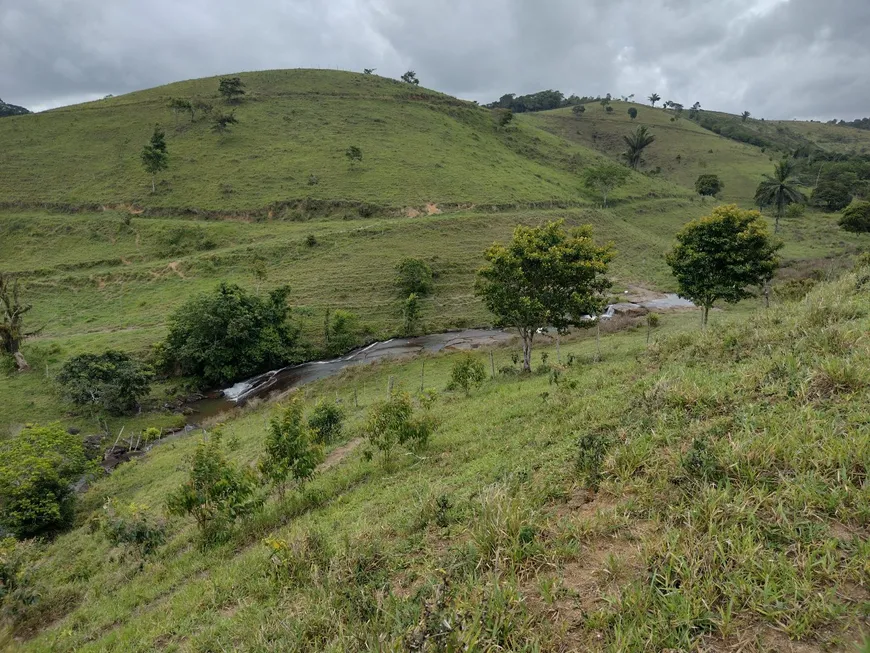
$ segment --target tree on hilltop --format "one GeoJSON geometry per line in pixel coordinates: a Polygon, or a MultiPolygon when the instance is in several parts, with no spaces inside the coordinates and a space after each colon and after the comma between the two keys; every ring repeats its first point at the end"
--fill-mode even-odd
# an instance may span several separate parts
{"type": "Polygon", "coordinates": [[[583,174],[583,182],[586,187],[592,190],[599,192],[603,198],[604,208],[607,208],[607,199],[609,192],[620,186],[624,185],[628,179],[630,173],[628,169],[621,165],[613,163],[604,163],[599,165],[586,168],[583,174]]]}
{"type": "Polygon", "coordinates": [[[770,206],[774,207],[775,217],[775,224],[774,233],[778,233],[779,220],[783,216],[788,205],[797,202],[803,202],[807,199],[798,189],[795,174],[795,166],[792,160],[784,159],[775,165],[774,175],[765,175],[756,190],[755,201],[761,207],[770,206]]]}
{"type": "Polygon", "coordinates": [[[648,98],[650,102],[652,107],[655,107],[656,102],[660,101],[661,100],[661,96],[656,93],[652,93],[648,98]]]}
{"type": "Polygon", "coordinates": [[[245,86],[239,77],[225,77],[220,79],[219,86],[219,94],[223,96],[228,103],[237,102],[245,93],[244,87],[245,86]]]}
{"type": "Polygon", "coordinates": [[[141,156],[143,166],[148,173],[152,175],[152,193],[156,193],[156,174],[168,168],[168,152],[165,140],[165,132],[156,124],[154,131],[148,144],[144,146],[141,156]]]}
{"type": "Polygon", "coordinates": [[[371,75],[375,72],[376,68],[365,68],[364,70],[364,74],[367,75],[371,75]]]}
{"type": "Polygon", "coordinates": [[[627,111],[627,112],[629,116],[632,121],[636,119],[638,114],[638,110],[634,107],[630,107],[627,111]]]}
{"type": "Polygon", "coordinates": [[[636,170],[639,166],[642,160],[643,151],[656,140],[654,135],[650,134],[646,126],[640,126],[632,135],[623,137],[628,149],[622,155],[629,167],[636,170]]]}
{"type": "Polygon", "coordinates": [[[414,85],[419,85],[419,81],[416,74],[414,70],[409,70],[401,76],[402,81],[414,85]]]}
{"type": "Polygon", "coordinates": [[[178,123],[178,113],[182,111],[192,112],[192,106],[191,102],[182,98],[171,98],[167,106],[172,110],[176,128],[178,123]]]}
{"type": "Polygon", "coordinates": [[[743,111],[741,115],[742,122],[746,122],[747,120],[751,115],[752,114],[748,111],[743,111]]]}

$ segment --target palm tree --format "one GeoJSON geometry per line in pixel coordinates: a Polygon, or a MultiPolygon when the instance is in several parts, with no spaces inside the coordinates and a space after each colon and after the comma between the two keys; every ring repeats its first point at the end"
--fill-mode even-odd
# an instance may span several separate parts
{"type": "Polygon", "coordinates": [[[652,107],[656,106],[655,105],[661,98],[657,93],[653,93],[647,98],[650,102],[652,107]]]}
{"type": "Polygon", "coordinates": [[[646,126],[640,126],[632,135],[623,137],[628,149],[622,155],[629,167],[633,169],[637,169],[641,161],[643,150],[650,144],[655,141],[655,137],[649,133],[646,126]]]}
{"type": "Polygon", "coordinates": [[[748,111],[744,111],[741,115],[742,121],[745,122],[751,115],[752,114],[748,111]]]}
{"type": "Polygon", "coordinates": [[[762,208],[766,206],[773,206],[775,211],[775,226],[774,233],[778,232],[779,219],[784,215],[786,207],[793,203],[804,202],[807,198],[797,189],[797,181],[794,175],[794,163],[790,160],[785,158],[775,165],[774,176],[764,175],[764,179],[760,183],[756,191],[755,198],[756,203],[762,208]]]}

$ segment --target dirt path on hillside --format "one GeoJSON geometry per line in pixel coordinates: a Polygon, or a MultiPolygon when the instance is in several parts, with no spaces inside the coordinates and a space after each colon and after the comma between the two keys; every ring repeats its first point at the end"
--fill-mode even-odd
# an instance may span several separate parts
{"type": "Polygon", "coordinates": [[[339,464],[363,442],[363,438],[358,437],[335,449],[328,454],[323,462],[318,468],[318,472],[326,471],[339,464]]]}

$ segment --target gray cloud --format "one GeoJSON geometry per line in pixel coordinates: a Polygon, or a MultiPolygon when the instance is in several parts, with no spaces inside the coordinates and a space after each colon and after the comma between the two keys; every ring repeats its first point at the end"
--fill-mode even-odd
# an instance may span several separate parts
{"type": "Polygon", "coordinates": [[[425,85],[470,99],[489,101],[507,92],[526,93],[550,87],[580,94],[648,95],[652,91],[688,105],[698,100],[705,107],[776,118],[849,118],[870,115],[870,1],[857,0],[649,0],[643,3],[624,0],[443,0],[425,3],[415,0],[249,0],[243,3],[226,0],[0,0],[0,97],[9,102],[41,108],[135,90],[182,79],[247,70],[292,67],[359,69],[376,66],[380,75],[397,76],[412,67],[425,85]]]}

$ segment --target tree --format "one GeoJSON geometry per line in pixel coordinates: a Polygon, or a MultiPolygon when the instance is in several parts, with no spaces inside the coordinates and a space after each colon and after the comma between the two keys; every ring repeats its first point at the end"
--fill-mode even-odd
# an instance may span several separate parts
{"type": "Polygon", "coordinates": [[[188,479],[166,497],[167,512],[171,515],[193,515],[205,539],[216,539],[237,520],[253,513],[262,505],[262,499],[257,492],[259,484],[255,473],[249,468],[239,466],[227,458],[222,442],[221,430],[214,430],[210,436],[204,434],[190,459],[188,479]]]}
{"type": "Polygon", "coordinates": [[[308,426],[314,434],[315,442],[322,444],[327,444],[333,442],[339,438],[341,434],[345,417],[344,412],[338,404],[322,399],[317,402],[313,411],[308,420],[308,426]]]}
{"type": "Polygon", "coordinates": [[[870,202],[864,201],[859,201],[853,203],[845,209],[838,223],[840,227],[847,231],[858,233],[866,233],[870,232],[870,202]]]}
{"type": "Polygon", "coordinates": [[[824,208],[830,211],[838,211],[843,209],[851,203],[852,199],[852,194],[849,187],[838,178],[831,176],[827,176],[819,180],[811,195],[811,200],[814,205],[824,208]]]}
{"type": "Polygon", "coordinates": [[[514,116],[513,112],[509,109],[500,109],[494,109],[493,112],[498,123],[500,127],[505,127],[513,120],[514,116]]]}
{"type": "Polygon", "coordinates": [[[631,121],[636,119],[638,114],[638,110],[634,107],[629,107],[628,111],[627,112],[630,117],[631,121]]]}
{"type": "Polygon", "coordinates": [[[316,468],[323,459],[323,449],[314,442],[315,436],[311,429],[304,423],[302,417],[303,409],[301,401],[294,397],[280,412],[270,420],[266,441],[266,452],[259,465],[260,470],[266,480],[278,489],[281,497],[285,494],[287,481],[291,479],[301,486],[313,477],[316,468]]]}
{"type": "Polygon", "coordinates": [[[403,331],[405,335],[412,335],[416,332],[420,317],[421,309],[417,293],[411,293],[402,304],[403,331]]]}
{"type": "Polygon", "coordinates": [[[156,192],[156,176],[159,172],[168,168],[168,154],[164,131],[157,125],[156,125],[149,143],[144,146],[141,156],[142,162],[146,172],[152,175],[152,193],[156,192]]]}
{"type": "Polygon", "coordinates": [[[195,115],[197,111],[204,115],[207,115],[211,113],[213,109],[213,105],[210,103],[200,99],[196,99],[191,103],[191,107],[190,111],[191,121],[195,120],[195,115]]]}
{"type": "Polygon", "coordinates": [[[358,327],[359,320],[356,314],[352,312],[340,309],[332,313],[327,322],[326,330],[327,332],[327,349],[331,354],[338,355],[348,351],[356,345],[357,341],[359,326],[358,327]]]}
{"type": "Polygon", "coordinates": [[[32,308],[32,304],[25,304],[21,303],[19,280],[7,274],[0,272],[0,355],[4,354],[13,356],[20,355],[19,350],[22,342],[27,338],[37,334],[41,329],[27,331],[24,326],[24,317],[32,308]]]}
{"type": "Polygon", "coordinates": [[[614,108],[611,106],[609,105],[605,107],[605,111],[609,114],[614,112],[614,108]]]}
{"type": "Polygon", "coordinates": [[[414,85],[419,85],[419,81],[416,74],[413,70],[409,70],[401,76],[402,81],[414,85]]]}
{"type": "Polygon", "coordinates": [[[371,75],[375,72],[376,68],[365,68],[364,70],[364,74],[367,75],[371,75]]]}
{"type": "Polygon", "coordinates": [[[212,131],[223,135],[230,126],[238,124],[238,120],[232,112],[229,114],[225,114],[220,112],[213,115],[212,120],[212,131]]]}
{"type": "Polygon", "coordinates": [[[414,448],[424,447],[437,425],[435,421],[430,415],[415,415],[414,405],[409,394],[405,392],[394,392],[387,401],[376,402],[371,408],[367,419],[363,427],[363,434],[374,448],[381,452],[383,463],[388,466],[391,458],[392,451],[397,444],[414,448]]]}
{"type": "Polygon", "coordinates": [[[225,77],[220,79],[219,84],[219,94],[223,96],[228,103],[236,102],[245,94],[244,85],[239,77],[225,77]]]}
{"type": "Polygon", "coordinates": [[[692,106],[690,110],[689,117],[691,119],[696,119],[700,113],[701,109],[701,103],[696,101],[692,106]]]}
{"type": "Polygon", "coordinates": [[[581,104],[577,104],[572,107],[572,111],[575,116],[579,118],[585,113],[586,109],[585,105],[581,104]]]}
{"type": "Polygon", "coordinates": [[[746,122],[747,120],[751,115],[752,114],[748,111],[742,111],[741,116],[742,122],[746,122]]]}
{"type": "Polygon", "coordinates": [[[773,206],[775,211],[775,226],[774,233],[778,233],[779,220],[784,215],[786,207],[791,203],[807,201],[805,197],[797,188],[797,181],[794,176],[794,163],[788,159],[784,159],[775,165],[774,176],[764,175],[764,178],[757,188],[755,196],[755,201],[760,207],[773,206]]]}
{"type": "Polygon", "coordinates": [[[17,436],[0,441],[0,525],[21,539],[53,533],[70,525],[73,521],[75,496],[71,485],[89,469],[81,439],[69,433],[58,424],[48,426],[28,425],[17,436]]]}
{"type": "Polygon", "coordinates": [[[478,386],[482,384],[486,377],[484,365],[481,361],[470,354],[466,353],[458,358],[453,364],[451,368],[451,374],[448,389],[461,389],[468,396],[472,387],[478,386]]]}
{"type": "Polygon", "coordinates": [[[621,165],[613,163],[604,163],[584,169],[583,176],[583,184],[589,189],[599,192],[603,198],[604,207],[606,208],[608,195],[611,191],[625,184],[629,178],[630,172],[627,168],[621,165]]]}
{"type": "Polygon", "coordinates": [[[478,271],[475,289],[488,309],[494,314],[498,325],[517,329],[523,341],[523,370],[530,371],[533,340],[539,328],[553,327],[564,333],[569,326],[588,327],[595,323],[589,316],[599,315],[605,304],[603,293],[611,284],[605,275],[614,253],[611,245],[597,246],[593,240],[591,227],[587,225],[565,232],[562,220],[536,227],[516,226],[511,243],[506,246],[496,243],[485,251],[487,265],[478,271]]]}
{"type": "Polygon", "coordinates": [[[131,414],[139,409],[141,400],[149,395],[153,374],[151,368],[122,352],[109,350],[101,354],[83,354],[67,359],[56,378],[65,396],[75,404],[116,415],[131,414]]]}
{"type": "Polygon", "coordinates": [[[247,292],[238,286],[223,282],[212,292],[201,294],[190,299],[170,316],[168,334],[159,352],[162,365],[165,370],[196,377],[202,383],[213,385],[223,384],[282,366],[293,360],[299,330],[290,322],[290,310],[287,303],[290,288],[284,285],[272,291],[267,298],[261,298],[247,292]]]}
{"type": "Polygon", "coordinates": [[[650,102],[652,107],[655,107],[656,102],[660,101],[661,100],[661,96],[656,93],[652,93],[648,98],[650,102]]]}
{"type": "Polygon", "coordinates": [[[695,189],[697,193],[703,196],[715,196],[724,188],[724,184],[718,176],[714,174],[702,174],[697,179],[695,183],[695,189]]]}
{"type": "Polygon", "coordinates": [[[680,295],[689,299],[703,308],[703,325],[707,324],[709,310],[717,300],[735,303],[753,294],[747,288],[753,286],[762,287],[772,278],[780,262],[776,253],[783,245],[773,241],[759,211],[741,210],[735,205],[715,207],[712,215],[687,223],[676,236],[677,244],[665,257],[677,280],[680,295]]]}
{"type": "Polygon", "coordinates": [[[179,111],[183,111],[192,112],[192,105],[190,101],[180,98],[171,98],[167,106],[172,110],[174,117],[176,128],[178,121],[178,115],[179,111]]]}
{"type": "Polygon", "coordinates": [[[355,163],[361,162],[363,159],[363,154],[361,149],[357,146],[351,146],[346,150],[345,155],[348,160],[350,167],[353,168],[355,163]]]}
{"type": "Polygon", "coordinates": [[[433,272],[430,266],[422,259],[407,257],[399,261],[395,267],[396,274],[395,281],[399,296],[406,296],[413,293],[419,296],[425,296],[431,293],[433,288],[433,272]]]}
{"type": "Polygon", "coordinates": [[[640,126],[632,135],[623,137],[625,143],[628,149],[622,155],[629,167],[636,170],[639,166],[642,160],[642,155],[645,148],[655,141],[655,136],[651,135],[646,126],[640,126]]]}

